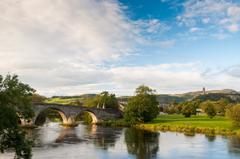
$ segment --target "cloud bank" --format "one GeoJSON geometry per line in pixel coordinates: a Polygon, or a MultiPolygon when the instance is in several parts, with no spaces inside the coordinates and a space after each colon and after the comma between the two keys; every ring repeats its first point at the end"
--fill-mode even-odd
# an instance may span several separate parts
{"type": "MultiPolygon", "coordinates": [[[[153,39],[144,38],[143,35],[150,34],[160,34],[171,28],[156,19],[132,21],[124,12],[126,7],[117,1],[113,0],[106,1],[96,0],[60,0],[56,1],[48,0],[0,0],[0,74],[13,73],[18,74],[23,81],[28,83],[42,94],[47,95],[65,95],[87,93],[93,93],[105,90],[111,91],[120,95],[126,95],[131,94],[138,85],[145,84],[157,89],[159,93],[174,93],[199,89],[204,86],[208,86],[211,88],[234,88],[233,82],[239,81],[239,66],[235,66],[214,75],[214,71],[206,73],[201,64],[197,62],[187,63],[176,63],[140,66],[116,66],[115,63],[136,53],[136,49],[139,44],[147,43],[151,43],[153,39]]],[[[226,23],[220,24],[220,19],[216,21],[224,28],[232,32],[238,31],[238,23],[240,19],[238,6],[230,6],[227,2],[227,6],[216,6],[214,11],[224,12],[227,16],[226,23]]],[[[202,6],[195,1],[184,4],[190,7],[180,19],[182,23],[186,25],[195,23],[194,18],[199,15],[203,16],[202,23],[210,23],[213,19],[208,19],[203,15],[212,13],[212,10],[208,8],[210,1],[205,0],[204,11],[193,13],[191,12],[202,6]]],[[[167,40],[161,41],[158,39],[156,43],[162,47],[172,47],[176,42],[175,40],[167,40]]],[[[192,27],[191,31],[195,32],[200,29],[192,27]]]]}

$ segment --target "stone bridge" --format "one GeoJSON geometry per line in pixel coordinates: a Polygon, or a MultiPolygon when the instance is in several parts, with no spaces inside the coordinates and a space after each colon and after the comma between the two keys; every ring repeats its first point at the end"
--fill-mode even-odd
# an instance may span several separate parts
{"type": "Polygon", "coordinates": [[[63,125],[69,125],[67,126],[75,125],[77,124],[76,119],[78,115],[84,112],[85,112],[89,113],[92,118],[92,123],[96,123],[102,121],[114,119],[119,118],[121,117],[121,113],[119,110],[107,108],[105,109],[103,109],[92,107],[73,106],[69,105],[51,104],[39,104],[35,103],[34,105],[33,103],[33,109],[35,113],[35,115],[32,121],[31,120],[31,124],[35,124],[37,122],[36,121],[41,113],[47,110],[54,110],[57,112],[58,112],[62,119],[63,125]]]}

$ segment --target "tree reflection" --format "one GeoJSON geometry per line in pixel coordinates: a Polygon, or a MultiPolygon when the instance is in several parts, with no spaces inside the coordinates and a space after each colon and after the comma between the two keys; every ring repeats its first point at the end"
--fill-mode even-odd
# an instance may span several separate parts
{"type": "Polygon", "coordinates": [[[229,151],[231,152],[240,153],[240,137],[236,136],[232,136],[228,138],[228,143],[229,151]]]}
{"type": "Polygon", "coordinates": [[[121,129],[117,128],[107,127],[103,127],[95,125],[89,125],[86,130],[89,131],[86,133],[90,135],[87,137],[91,140],[96,147],[106,150],[110,147],[116,146],[115,145],[116,139],[119,138],[121,131],[121,129]]]}
{"type": "Polygon", "coordinates": [[[155,158],[159,148],[159,133],[157,132],[151,132],[137,129],[131,128],[125,130],[125,141],[127,145],[128,152],[131,154],[132,154],[136,155],[137,159],[150,159],[155,158]]]}
{"type": "Polygon", "coordinates": [[[205,135],[205,136],[208,140],[210,142],[214,142],[216,140],[216,136],[214,135],[205,135]]]}

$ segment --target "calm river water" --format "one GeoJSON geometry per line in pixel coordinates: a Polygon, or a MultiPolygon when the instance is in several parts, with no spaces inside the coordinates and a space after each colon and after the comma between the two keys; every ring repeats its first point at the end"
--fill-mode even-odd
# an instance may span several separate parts
{"type": "MultiPolygon", "coordinates": [[[[129,128],[115,128],[86,125],[80,125],[74,128],[63,128],[57,123],[50,123],[29,132],[29,137],[33,137],[35,140],[35,145],[33,149],[33,159],[109,159],[186,159],[240,159],[240,138],[234,137],[224,137],[220,136],[212,137],[208,137],[204,135],[186,136],[184,134],[171,132],[150,132],[129,128]]],[[[0,159],[4,159],[13,158],[13,152],[8,152],[4,154],[0,154],[0,159]]]]}

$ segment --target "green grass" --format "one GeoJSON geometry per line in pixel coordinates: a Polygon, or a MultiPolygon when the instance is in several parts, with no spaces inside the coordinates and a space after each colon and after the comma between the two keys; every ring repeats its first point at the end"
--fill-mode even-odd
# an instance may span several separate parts
{"type": "Polygon", "coordinates": [[[200,127],[217,128],[234,129],[234,128],[231,121],[225,117],[215,116],[217,117],[212,118],[212,119],[206,116],[200,115],[202,116],[191,116],[190,118],[186,118],[182,115],[160,115],[151,122],[145,124],[156,125],[160,125],[179,126],[189,126],[200,127]]]}
{"type": "Polygon", "coordinates": [[[51,99],[47,99],[43,102],[48,103],[62,104],[65,105],[75,105],[76,101],[83,101],[83,98],[65,98],[67,99],[63,98],[49,98],[51,99]]]}
{"type": "Polygon", "coordinates": [[[180,115],[160,115],[152,121],[147,123],[139,124],[136,125],[137,128],[143,129],[151,131],[156,131],[160,130],[165,131],[175,131],[182,132],[188,134],[201,133],[209,135],[214,135],[218,134],[223,135],[240,135],[240,129],[233,126],[232,121],[231,121],[225,117],[223,117],[217,116],[211,119],[209,117],[205,116],[193,116],[189,118],[185,118],[184,116],[180,115]]]}

